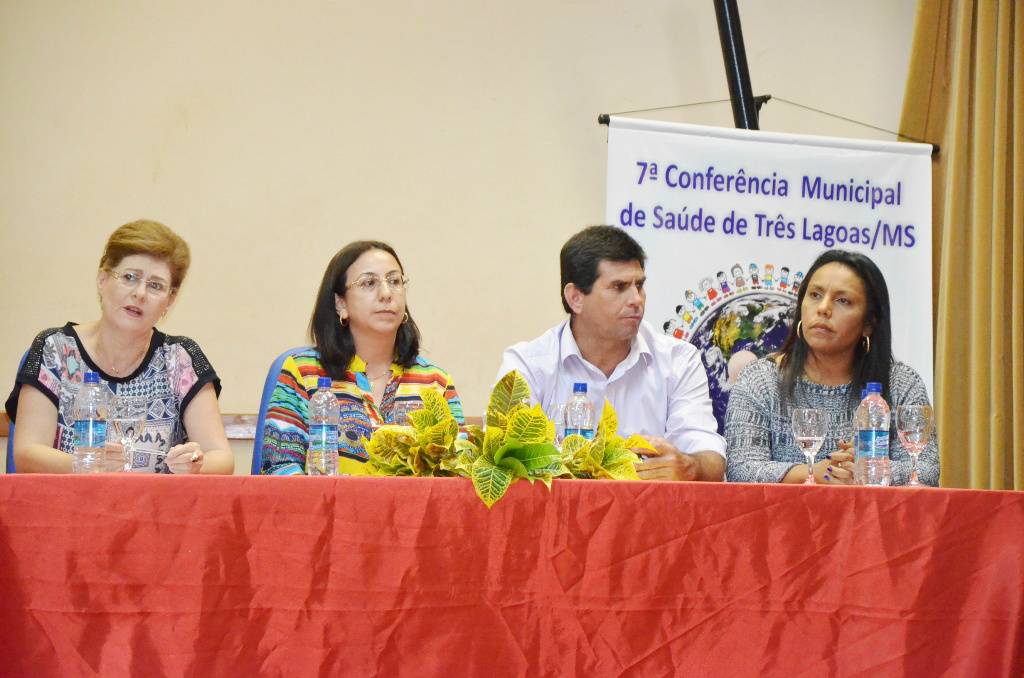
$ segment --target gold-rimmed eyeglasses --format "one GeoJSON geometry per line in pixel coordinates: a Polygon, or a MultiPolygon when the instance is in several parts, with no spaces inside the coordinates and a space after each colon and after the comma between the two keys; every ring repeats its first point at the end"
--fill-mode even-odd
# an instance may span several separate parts
{"type": "MultiPolygon", "coordinates": [[[[120,271],[109,269],[107,270],[124,289],[134,291],[144,280],[141,270],[128,269],[120,271]]],[[[156,279],[145,280],[145,289],[148,294],[154,297],[163,297],[169,294],[172,289],[170,285],[164,281],[156,279]]]]}
{"type": "Polygon", "coordinates": [[[389,288],[394,294],[404,290],[408,286],[409,280],[407,276],[395,273],[382,278],[374,274],[364,274],[352,282],[347,284],[345,288],[355,288],[365,293],[378,293],[382,282],[386,283],[389,288]]]}

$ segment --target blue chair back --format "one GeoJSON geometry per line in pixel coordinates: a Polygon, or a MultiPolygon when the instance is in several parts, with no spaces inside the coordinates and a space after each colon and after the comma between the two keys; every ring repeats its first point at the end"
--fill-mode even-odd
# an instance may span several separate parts
{"type": "Polygon", "coordinates": [[[11,474],[16,473],[13,451],[13,444],[15,425],[13,421],[11,421],[8,428],[7,449],[6,473],[11,474]]]}
{"type": "Polygon", "coordinates": [[[284,363],[288,358],[295,354],[313,348],[310,346],[302,346],[285,351],[277,357],[269,368],[263,389],[254,440],[251,475],[260,475],[262,464],[262,449],[266,416],[270,401],[275,388],[284,363]]]}
{"type": "MultiPolygon", "coordinates": [[[[8,428],[7,447],[7,458],[6,473],[11,474],[16,473],[14,457],[14,444],[13,444],[15,429],[15,422],[11,420],[8,428]]],[[[20,372],[27,358],[28,350],[23,355],[19,363],[18,371],[20,372]]]]}

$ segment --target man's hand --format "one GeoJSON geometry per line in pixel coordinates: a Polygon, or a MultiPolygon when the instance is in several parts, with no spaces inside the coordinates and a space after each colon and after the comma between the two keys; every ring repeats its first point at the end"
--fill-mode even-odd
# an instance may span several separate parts
{"type": "Polygon", "coordinates": [[[644,435],[643,437],[656,449],[654,453],[645,449],[634,449],[635,453],[648,456],[645,460],[635,466],[640,478],[644,480],[701,481],[722,481],[725,470],[725,462],[721,455],[711,451],[703,451],[692,454],[681,453],[676,447],[661,437],[644,435]]]}

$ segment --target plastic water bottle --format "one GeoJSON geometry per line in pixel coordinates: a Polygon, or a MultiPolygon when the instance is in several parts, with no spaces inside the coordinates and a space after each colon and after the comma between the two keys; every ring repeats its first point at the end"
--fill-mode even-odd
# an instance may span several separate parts
{"type": "Polygon", "coordinates": [[[858,433],[855,473],[856,484],[886,486],[890,484],[889,430],[890,420],[890,409],[881,394],[881,383],[871,382],[867,384],[867,394],[855,413],[855,421],[858,433]]]}
{"type": "Polygon", "coordinates": [[[595,415],[593,406],[587,395],[587,383],[576,382],[573,389],[573,397],[565,407],[565,435],[579,434],[588,439],[594,439],[594,425],[595,415]]]}
{"type": "Polygon", "coordinates": [[[332,380],[328,377],[319,377],[318,382],[318,389],[310,399],[309,408],[309,442],[307,454],[307,475],[338,475],[338,429],[339,407],[336,396],[331,390],[332,380]]]}
{"type": "Polygon", "coordinates": [[[109,400],[108,389],[100,383],[98,372],[86,372],[84,376],[84,384],[74,399],[73,408],[75,439],[72,466],[73,473],[98,473],[105,472],[106,418],[109,400]]]}

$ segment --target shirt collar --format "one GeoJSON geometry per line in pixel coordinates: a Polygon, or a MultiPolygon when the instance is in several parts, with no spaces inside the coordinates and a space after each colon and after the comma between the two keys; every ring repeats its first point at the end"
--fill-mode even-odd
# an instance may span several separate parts
{"type": "Polygon", "coordinates": [[[653,350],[648,339],[645,325],[641,322],[637,335],[633,343],[633,348],[637,353],[645,362],[648,366],[654,362],[654,355],[653,350]]]}
{"type": "MultiPolygon", "coordinates": [[[[646,366],[653,363],[654,357],[645,331],[645,327],[642,322],[637,334],[632,341],[631,348],[625,359],[616,368],[616,372],[630,368],[642,358],[646,366]]],[[[568,360],[572,355],[587,365],[592,365],[582,357],[579,348],[572,331],[569,318],[564,322],[560,332],[560,354],[563,368],[568,360]]]]}

